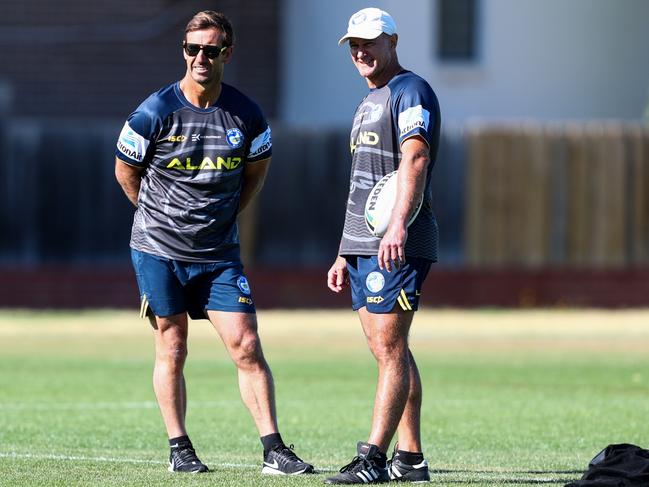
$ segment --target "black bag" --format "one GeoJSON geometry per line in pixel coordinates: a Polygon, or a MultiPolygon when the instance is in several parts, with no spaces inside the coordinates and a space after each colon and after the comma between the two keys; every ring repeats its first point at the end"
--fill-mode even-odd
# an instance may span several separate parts
{"type": "Polygon", "coordinates": [[[614,444],[608,446],[590,461],[587,471],[580,480],[569,483],[564,487],[649,487],[649,451],[632,444],[614,444]]]}

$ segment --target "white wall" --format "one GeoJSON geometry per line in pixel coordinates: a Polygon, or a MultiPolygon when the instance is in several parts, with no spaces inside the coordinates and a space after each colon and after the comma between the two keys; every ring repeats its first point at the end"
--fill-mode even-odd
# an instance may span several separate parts
{"type": "Polygon", "coordinates": [[[387,10],[395,18],[400,35],[398,52],[402,65],[428,79],[440,98],[444,120],[461,122],[473,117],[493,119],[518,118],[571,119],[610,118],[621,119],[640,119],[649,100],[649,0],[482,0],[478,19],[480,55],[476,63],[465,65],[439,62],[435,57],[435,0],[385,0],[369,2],[353,0],[285,0],[284,9],[281,119],[290,124],[317,126],[348,125],[355,108],[368,88],[351,63],[347,48],[337,46],[337,41],[345,32],[349,16],[361,8],[372,5],[387,10]]]}

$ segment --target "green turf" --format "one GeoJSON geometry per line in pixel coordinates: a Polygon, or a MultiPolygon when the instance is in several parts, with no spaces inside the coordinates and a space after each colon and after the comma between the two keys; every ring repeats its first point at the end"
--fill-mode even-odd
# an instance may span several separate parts
{"type": "MultiPolygon", "coordinates": [[[[214,472],[198,476],[171,474],[166,471],[166,439],[151,387],[152,342],[145,324],[122,312],[69,313],[0,312],[0,485],[134,485],[321,485],[325,476],[352,459],[356,441],[367,439],[377,370],[350,311],[350,330],[326,326],[328,315],[321,313],[315,325],[302,315],[284,314],[284,322],[299,321],[299,326],[264,331],[264,313],[259,313],[266,353],[275,377],[280,425],[285,441],[296,444],[296,451],[322,471],[318,475],[296,478],[270,478],[260,474],[260,445],[253,424],[238,395],[235,372],[218,339],[205,328],[190,337],[190,354],[186,371],[189,394],[188,428],[199,454],[214,472]]],[[[484,328],[456,331],[451,327],[422,326],[427,320],[436,321],[435,310],[420,314],[421,332],[413,331],[412,344],[424,383],[423,442],[436,486],[560,485],[577,478],[593,455],[610,443],[629,442],[649,447],[649,355],[633,346],[649,342],[649,328],[616,332],[614,317],[595,337],[585,332],[546,334],[507,332],[483,335],[484,328]],[[607,348],[612,341],[623,339],[628,332],[628,351],[623,345],[607,348]],[[549,346],[534,346],[537,339],[549,346]],[[579,347],[581,338],[589,346],[579,347]]],[[[489,315],[495,324],[503,317],[499,312],[459,313],[469,321],[489,315]]],[[[547,311],[547,321],[564,318],[547,311]]]]}

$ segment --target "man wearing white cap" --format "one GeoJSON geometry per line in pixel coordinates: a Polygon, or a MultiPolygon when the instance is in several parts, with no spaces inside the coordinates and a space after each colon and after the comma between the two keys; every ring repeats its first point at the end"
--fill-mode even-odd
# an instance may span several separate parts
{"type": "Polygon", "coordinates": [[[440,111],[435,93],[424,79],[400,66],[396,50],[398,40],[396,24],[388,13],[376,8],[365,8],[354,14],[349,21],[347,33],[340,39],[339,44],[348,43],[353,64],[371,89],[357,108],[352,125],[350,144],[352,155],[351,180],[343,233],[337,258],[328,273],[328,288],[337,293],[351,287],[352,309],[357,310],[370,349],[378,364],[378,381],[369,440],[357,443],[357,456],[336,475],[324,480],[329,484],[378,483],[391,481],[430,481],[427,463],[421,450],[420,419],[422,391],[418,369],[408,344],[408,335],[424,281],[432,263],[437,261],[437,225],[432,210],[431,177],[439,143],[440,111]],[[383,237],[375,237],[365,225],[364,207],[370,191],[377,182],[392,171],[397,171],[397,200],[387,229],[383,237]],[[390,461],[386,454],[395,432],[399,437],[390,461]],[[409,219],[420,200],[422,208],[409,226],[409,219]]]}

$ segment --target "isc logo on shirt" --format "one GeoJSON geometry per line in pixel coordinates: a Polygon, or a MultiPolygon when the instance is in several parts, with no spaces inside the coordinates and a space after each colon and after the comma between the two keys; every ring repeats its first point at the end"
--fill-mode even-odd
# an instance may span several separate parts
{"type": "Polygon", "coordinates": [[[187,136],[180,134],[182,135],[170,135],[167,139],[168,141],[173,142],[183,142],[187,140],[187,136]]]}

